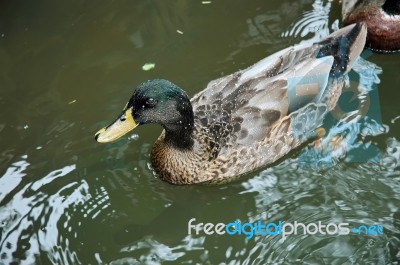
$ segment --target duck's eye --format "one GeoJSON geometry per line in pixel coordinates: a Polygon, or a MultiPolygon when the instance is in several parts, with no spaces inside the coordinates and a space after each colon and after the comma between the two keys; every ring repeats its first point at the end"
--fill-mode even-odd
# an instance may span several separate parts
{"type": "Polygon", "coordinates": [[[157,101],[153,98],[148,98],[146,101],[146,106],[150,107],[154,107],[157,103],[157,101]]]}

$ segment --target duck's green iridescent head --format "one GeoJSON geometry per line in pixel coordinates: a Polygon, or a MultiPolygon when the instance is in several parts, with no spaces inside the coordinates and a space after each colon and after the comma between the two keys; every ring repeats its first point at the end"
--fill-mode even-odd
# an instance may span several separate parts
{"type": "MultiPolygon", "coordinates": [[[[140,125],[153,123],[162,125],[166,129],[167,133],[166,138],[181,138],[178,144],[187,133],[191,134],[193,130],[193,112],[191,103],[186,93],[176,85],[167,80],[159,79],[155,79],[144,82],[136,88],[132,96],[120,115],[113,123],[97,132],[95,138],[99,142],[103,143],[116,140],[136,127],[140,125]]],[[[179,140],[177,139],[168,139],[171,140],[179,140]]]]}

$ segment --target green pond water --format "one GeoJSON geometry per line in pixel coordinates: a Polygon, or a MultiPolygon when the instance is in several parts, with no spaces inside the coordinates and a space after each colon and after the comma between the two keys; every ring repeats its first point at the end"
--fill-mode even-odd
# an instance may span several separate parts
{"type": "Polygon", "coordinates": [[[149,156],[152,144],[161,132],[161,128],[153,125],[139,128],[115,143],[101,144],[94,141],[94,133],[114,119],[124,106],[136,85],[150,78],[166,78],[181,86],[191,96],[205,88],[209,81],[244,68],[274,52],[303,41],[317,40],[340,26],[340,4],[336,1],[303,0],[263,1],[243,1],[219,0],[205,1],[22,1],[0,1],[0,264],[322,264],[399,264],[400,256],[400,85],[400,54],[382,55],[366,51],[349,76],[348,85],[341,98],[341,119],[334,115],[327,117],[327,133],[318,146],[311,142],[296,150],[274,164],[232,183],[219,186],[174,186],[160,180],[153,172],[149,163],[149,156]],[[375,235],[366,233],[297,235],[256,235],[247,241],[245,235],[207,235],[203,232],[188,234],[188,223],[193,217],[196,223],[256,222],[317,223],[349,223],[349,227],[380,225],[384,232],[375,235]],[[145,63],[154,63],[155,67],[148,71],[141,70],[145,63]]]}

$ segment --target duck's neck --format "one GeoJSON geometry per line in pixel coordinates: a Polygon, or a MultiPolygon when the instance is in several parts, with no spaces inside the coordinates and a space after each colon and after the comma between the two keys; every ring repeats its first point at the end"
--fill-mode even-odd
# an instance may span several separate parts
{"type": "Polygon", "coordinates": [[[382,7],[383,10],[389,15],[400,15],[400,1],[398,0],[386,0],[382,7]]]}
{"type": "Polygon", "coordinates": [[[185,110],[182,116],[182,118],[172,124],[165,125],[164,127],[166,131],[165,140],[167,143],[178,149],[191,150],[193,146],[194,142],[193,138],[194,124],[194,119],[193,110],[192,109],[188,110],[185,110]]]}

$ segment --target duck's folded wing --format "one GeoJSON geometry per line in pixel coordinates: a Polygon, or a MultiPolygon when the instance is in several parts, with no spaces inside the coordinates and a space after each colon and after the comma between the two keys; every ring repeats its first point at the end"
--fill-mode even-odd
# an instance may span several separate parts
{"type": "Polygon", "coordinates": [[[250,144],[265,139],[274,123],[310,104],[327,104],[327,95],[330,95],[328,90],[341,88],[341,77],[347,72],[354,61],[359,55],[364,47],[366,30],[364,25],[359,24],[349,26],[333,33],[319,43],[298,45],[278,52],[245,69],[233,74],[210,82],[205,90],[196,95],[192,100],[194,111],[200,110],[201,114],[207,121],[208,127],[223,120],[227,123],[232,123],[236,129],[237,143],[244,144],[250,144]]]}

